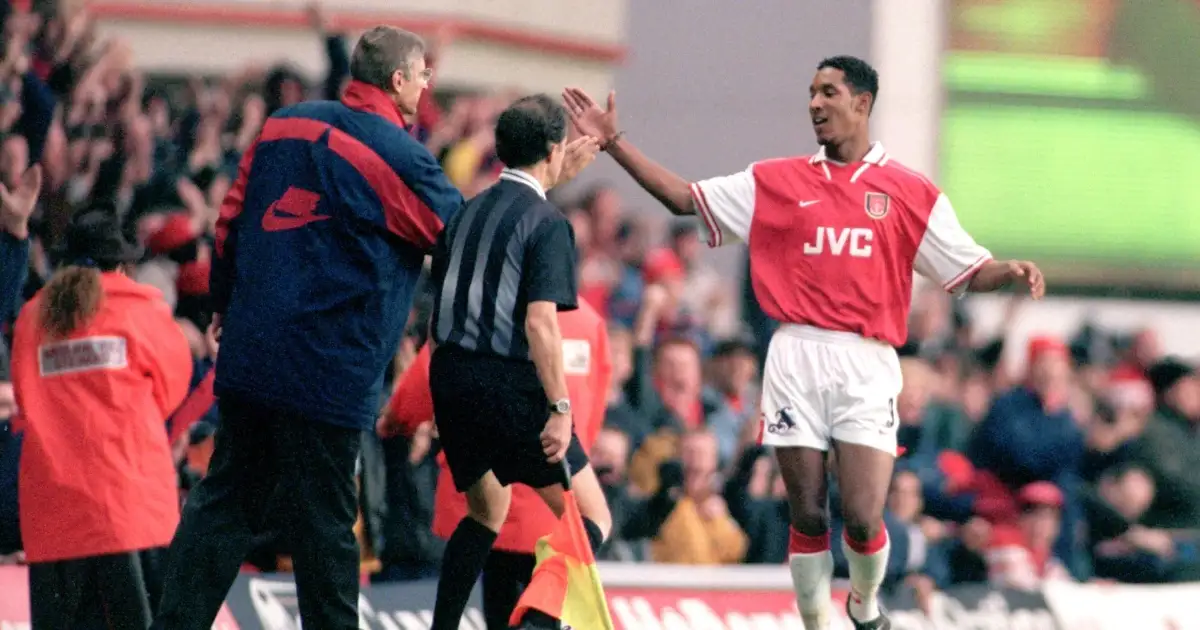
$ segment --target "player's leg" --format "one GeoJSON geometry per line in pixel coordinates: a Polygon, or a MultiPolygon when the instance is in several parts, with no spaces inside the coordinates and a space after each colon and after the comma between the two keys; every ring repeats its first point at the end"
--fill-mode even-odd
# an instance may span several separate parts
{"type": "Polygon", "coordinates": [[[833,423],[831,432],[837,457],[835,470],[841,498],[841,511],[844,521],[843,547],[849,564],[851,591],[847,604],[849,614],[857,629],[889,628],[887,619],[879,607],[877,593],[886,575],[890,546],[883,516],[892,475],[897,444],[897,418],[894,404],[902,385],[898,360],[891,347],[870,346],[862,348],[847,349],[838,356],[833,370],[843,379],[842,386],[832,392],[833,423]]]}
{"type": "Polygon", "coordinates": [[[829,428],[824,401],[822,380],[825,376],[819,344],[789,336],[785,331],[772,338],[764,371],[760,439],[763,445],[774,447],[781,475],[788,495],[791,523],[789,543],[789,563],[799,611],[807,630],[829,630],[832,618],[832,599],[831,588],[833,561],[830,546],[826,457],[829,446],[829,428]]]}
{"type": "MultiPolygon", "coordinates": [[[[511,488],[500,483],[490,469],[465,490],[469,514],[458,523],[444,550],[431,630],[456,630],[476,582],[482,572],[499,531],[506,519],[511,500],[511,488]]],[[[456,474],[456,485],[459,479],[456,474]]]]}
{"type": "Polygon", "coordinates": [[[208,473],[190,493],[182,513],[179,527],[170,546],[163,575],[162,594],[154,627],[171,629],[210,628],[251,547],[254,531],[264,528],[269,501],[278,484],[277,440],[270,432],[260,406],[228,396],[218,402],[222,421],[215,437],[215,447],[208,473]]]}
{"type": "Polygon", "coordinates": [[[483,572],[481,589],[483,611],[487,630],[506,630],[510,627],[509,620],[522,593],[530,581],[535,564],[534,554],[496,550],[492,551],[488,558],[483,572]]]}
{"type": "Polygon", "coordinates": [[[293,562],[302,627],[352,630],[358,627],[358,610],[360,549],[353,530],[358,517],[356,470],[361,449],[362,433],[358,428],[340,426],[292,414],[280,414],[272,430],[280,451],[280,467],[287,480],[280,487],[285,528],[293,562]]]}
{"type": "Polygon", "coordinates": [[[849,566],[851,587],[848,604],[851,619],[857,622],[869,622],[882,618],[876,595],[885,577],[891,545],[882,519],[894,463],[894,446],[890,453],[873,446],[835,441],[836,457],[836,471],[841,498],[841,510],[844,520],[844,533],[842,542],[849,566]]]}
{"type": "Polygon", "coordinates": [[[90,601],[83,593],[87,572],[86,560],[77,559],[71,560],[31,563],[28,569],[28,585],[31,628],[68,628],[77,626],[80,610],[85,600],[90,601]]]}
{"type": "MultiPolygon", "coordinates": [[[[598,553],[599,548],[607,538],[611,530],[612,522],[611,514],[594,470],[588,465],[572,476],[572,488],[593,553],[598,553]]],[[[561,518],[564,510],[564,491],[561,485],[553,485],[538,489],[539,493],[557,517],[561,518]]]]}
{"type": "Polygon", "coordinates": [[[128,552],[97,557],[88,560],[96,589],[96,598],[102,609],[107,626],[113,628],[147,628],[152,621],[151,608],[141,560],[137,552],[128,552]]]}
{"type": "Polygon", "coordinates": [[[508,381],[498,362],[469,356],[448,347],[435,350],[430,362],[430,387],[441,446],[456,489],[466,495],[468,514],[458,524],[448,541],[443,556],[431,630],[456,630],[475,584],[481,573],[500,529],[506,519],[511,499],[511,489],[499,481],[493,470],[496,462],[503,461],[513,448],[508,434],[521,416],[514,416],[513,396],[505,389],[508,381]]]}
{"type": "MultiPolygon", "coordinates": [[[[546,461],[537,443],[530,451],[532,458],[521,465],[521,470],[512,472],[515,479],[535,489],[557,518],[562,518],[565,510],[565,490],[562,484],[565,470],[571,471],[571,491],[578,507],[590,547],[595,554],[610,532],[612,525],[611,514],[597,477],[577,437],[573,435],[566,456],[565,469],[562,463],[552,464],[546,461]]],[[[542,630],[556,630],[560,625],[558,620],[539,611],[533,610],[525,614],[519,627],[542,630]]]]}
{"type": "Polygon", "coordinates": [[[789,566],[796,595],[798,608],[807,630],[829,630],[832,618],[832,595],[831,586],[834,563],[830,545],[826,464],[827,452],[818,449],[803,447],[776,447],[776,457],[788,497],[791,526],[789,536],[789,566]]]}

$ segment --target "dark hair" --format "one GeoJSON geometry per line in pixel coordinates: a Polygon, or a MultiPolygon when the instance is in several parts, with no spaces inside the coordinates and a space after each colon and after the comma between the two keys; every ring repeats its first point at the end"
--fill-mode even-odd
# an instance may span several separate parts
{"type": "Polygon", "coordinates": [[[826,58],[818,64],[817,70],[830,68],[842,71],[844,75],[844,82],[849,87],[852,94],[857,95],[863,92],[869,92],[871,96],[871,110],[873,108],[878,96],[879,86],[878,73],[868,62],[853,56],[842,55],[826,58]]]}
{"type": "Polygon", "coordinates": [[[498,158],[509,168],[529,167],[549,157],[551,145],[562,142],[566,135],[567,115],[563,106],[547,95],[537,94],[519,99],[501,113],[496,122],[495,135],[495,150],[498,158]]]}

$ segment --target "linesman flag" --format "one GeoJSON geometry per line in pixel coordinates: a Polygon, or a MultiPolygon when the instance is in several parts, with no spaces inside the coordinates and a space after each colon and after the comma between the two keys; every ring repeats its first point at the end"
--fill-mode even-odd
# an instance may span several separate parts
{"type": "Polygon", "coordinates": [[[535,551],[536,565],[531,581],[521,597],[510,619],[510,626],[518,626],[527,610],[536,610],[560,620],[563,627],[578,630],[610,630],[614,629],[594,557],[576,500],[570,488],[570,471],[564,458],[563,464],[566,477],[564,497],[564,513],[553,531],[538,541],[535,551]]]}

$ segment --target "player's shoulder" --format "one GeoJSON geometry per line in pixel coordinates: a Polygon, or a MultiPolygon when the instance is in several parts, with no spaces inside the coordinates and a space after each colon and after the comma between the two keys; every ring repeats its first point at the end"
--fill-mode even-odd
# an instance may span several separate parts
{"type": "Polygon", "coordinates": [[[746,171],[756,176],[767,177],[800,173],[812,168],[816,155],[806,155],[784,156],[761,159],[750,164],[746,171]]]}
{"type": "Polygon", "coordinates": [[[534,199],[532,204],[522,211],[525,220],[532,226],[533,232],[539,232],[545,230],[567,230],[573,235],[573,227],[569,219],[552,203],[539,197],[534,199]]]}
{"type": "Polygon", "coordinates": [[[873,176],[888,179],[914,192],[918,191],[936,196],[942,193],[928,176],[886,155],[880,162],[873,176]]]}

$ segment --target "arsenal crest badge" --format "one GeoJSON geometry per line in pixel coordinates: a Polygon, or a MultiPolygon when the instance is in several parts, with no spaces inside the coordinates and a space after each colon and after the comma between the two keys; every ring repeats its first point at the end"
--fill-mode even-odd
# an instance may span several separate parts
{"type": "Polygon", "coordinates": [[[865,210],[868,216],[876,220],[884,218],[888,213],[890,205],[890,197],[886,194],[880,193],[868,192],[865,196],[865,210]]]}

